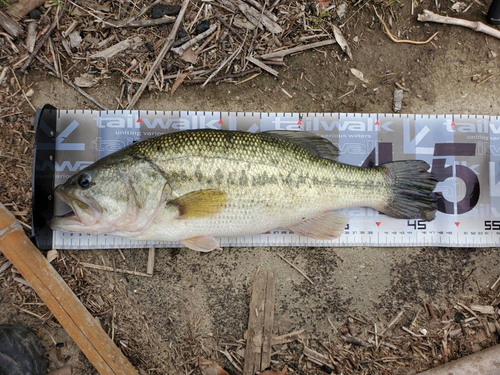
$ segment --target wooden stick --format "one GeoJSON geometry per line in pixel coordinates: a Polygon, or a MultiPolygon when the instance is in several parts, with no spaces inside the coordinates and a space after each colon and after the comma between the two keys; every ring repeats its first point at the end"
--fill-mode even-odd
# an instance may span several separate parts
{"type": "Polygon", "coordinates": [[[140,97],[163,60],[165,56],[172,46],[172,45],[176,38],[177,32],[184,17],[187,7],[189,4],[189,0],[184,0],[182,7],[177,17],[176,21],[163,46],[151,68],[149,72],[136,93],[128,104],[126,108],[128,110],[132,109],[137,102],[140,97]]]}
{"type": "Polygon", "coordinates": [[[303,276],[312,284],[314,285],[314,282],[302,271],[296,266],[281,255],[278,253],[276,254],[293,268],[296,270],[303,276]]]}
{"type": "Polygon", "coordinates": [[[248,333],[247,342],[245,350],[245,359],[243,375],[252,375],[265,369],[270,365],[271,351],[271,342],[274,314],[275,285],[274,276],[271,271],[262,271],[257,274],[252,287],[252,295],[250,305],[250,312],[248,326],[248,333]]]}
{"type": "Polygon", "coordinates": [[[260,56],[260,59],[265,59],[282,58],[287,55],[295,53],[304,51],[309,49],[316,48],[337,43],[335,39],[331,39],[295,47],[288,49],[284,49],[279,51],[266,54],[260,56]]]}
{"type": "Polygon", "coordinates": [[[466,20],[458,18],[443,16],[434,13],[428,10],[424,10],[424,13],[418,15],[417,20],[423,22],[432,22],[446,24],[462,26],[471,29],[475,31],[484,33],[493,37],[500,39],[500,31],[483,23],[479,22],[466,20]]]}
{"type": "Polygon", "coordinates": [[[52,24],[48,31],[45,34],[39,41],[35,46],[35,47],[33,51],[22,67],[21,70],[22,73],[25,73],[26,70],[31,63],[34,58],[38,53],[41,48],[45,43],[51,34],[57,26],[63,15],[65,11],[65,7],[62,7],[58,16],[56,15],[52,24]]]}
{"type": "Polygon", "coordinates": [[[236,0],[236,4],[245,17],[253,24],[258,28],[262,30],[265,28],[273,34],[277,34],[283,32],[282,28],[277,23],[272,20],[267,16],[261,12],[250,6],[240,0],[236,0]]]}
{"type": "MultiPolygon", "coordinates": [[[[211,82],[215,82],[227,79],[238,78],[245,76],[252,73],[259,72],[260,72],[260,69],[256,67],[242,72],[225,75],[217,77],[214,77],[211,81],[211,82]]],[[[200,84],[205,82],[207,80],[204,78],[199,78],[201,79],[197,79],[187,80],[183,82],[184,85],[195,84],[200,84]]]]}
{"type": "Polygon", "coordinates": [[[123,269],[116,268],[100,265],[90,263],[80,262],[79,264],[84,267],[89,268],[106,271],[121,273],[133,275],[138,276],[151,277],[152,275],[147,273],[143,273],[141,272],[123,269]]]}
{"type": "Polygon", "coordinates": [[[49,309],[101,375],[115,375],[119,374],[134,375],[138,374],[128,360],[106,334],[97,321],[87,310],[52,266],[26,236],[20,225],[12,214],[0,203],[0,251],[12,262],[14,266],[31,285],[49,309]]]}
{"type": "Polygon", "coordinates": [[[277,77],[278,77],[279,73],[275,70],[268,66],[262,62],[250,56],[248,56],[245,58],[253,64],[261,68],[271,74],[277,77]]]}
{"type": "Polygon", "coordinates": [[[196,37],[191,39],[179,47],[174,48],[170,49],[175,53],[179,55],[181,55],[190,47],[207,37],[211,34],[217,29],[217,25],[213,24],[210,28],[196,36],[196,37]]]}
{"type": "Polygon", "coordinates": [[[36,43],[37,27],[37,22],[32,21],[28,23],[26,40],[26,44],[29,52],[33,52],[36,43]]]}
{"type": "Polygon", "coordinates": [[[305,329],[303,329],[298,331],[293,332],[280,336],[274,336],[273,335],[271,344],[274,346],[275,345],[280,345],[298,340],[300,337],[305,331],[305,329]]]}
{"type": "Polygon", "coordinates": [[[112,22],[108,22],[103,26],[108,27],[122,28],[131,27],[147,27],[173,23],[175,22],[175,18],[170,16],[163,16],[163,17],[155,19],[134,20],[132,21],[112,22]]]}
{"type": "Polygon", "coordinates": [[[26,95],[26,94],[22,88],[16,75],[14,70],[12,69],[11,69],[16,82],[19,88],[19,89],[23,95],[25,99],[31,107],[35,113],[36,111],[36,110],[34,106],[33,106],[31,102],[26,95]]]}
{"type": "Polygon", "coordinates": [[[220,70],[234,59],[240,52],[242,48],[243,44],[239,47],[239,48],[234,51],[230,56],[223,61],[220,65],[206,80],[202,85],[202,87],[205,87],[215,76],[220,70]]]}
{"type": "Polygon", "coordinates": [[[24,31],[22,27],[5,13],[1,11],[0,12],[0,26],[10,35],[14,38],[16,38],[20,36],[24,31]]]}
{"type": "Polygon", "coordinates": [[[324,365],[329,367],[333,369],[333,364],[329,357],[323,354],[317,352],[307,347],[304,347],[303,354],[312,362],[317,364],[321,366],[324,365]]]}
{"type": "Polygon", "coordinates": [[[18,20],[22,19],[26,15],[32,10],[41,6],[45,3],[45,0],[24,0],[16,3],[12,5],[12,8],[7,9],[7,12],[13,19],[18,20]]]}
{"type": "Polygon", "coordinates": [[[418,374],[423,375],[450,375],[448,374],[461,375],[477,374],[486,375],[493,375],[498,374],[498,359],[500,355],[500,345],[495,345],[495,346],[461,358],[418,374]]]}
{"type": "Polygon", "coordinates": [[[144,43],[144,40],[140,37],[136,37],[124,40],[102,51],[100,51],[90,56],[90,58],[101,58],[108,59],[121,52],[129,48],[136,48],[144,43]]]}
{"type": "MultiPolygon", "coordinates": [[[[248,3],[257,9],[261,11],[262,11],[262,5],[255,0],[244,0],[248,3]]],[[[264,10],[264,14],[273,21],[277,23],[278,19],[274,14],[267,10],[264,10]]]]}
{"type": "Polygon", "coordinates": [[[152,275],[153,275],[154,270],[155,256],[155,248],[153,247],[151,248],[149,248],[148,260],[147,267],[147,274],[152,275]]]}
{"type": "MultiPolygon", "coordinates": [[[[492,290],[494,290],[498,284],[499,282],[500,284],[500,277],[499,277],[490,288],[492,290]]],[[[0,83],[1,85],[1,81],[0,79],[0,83]]]]}
{"type": "Polygon", "coordinates": [[[9,68],[10,67],[6,66],[2,69],[2,72],[0,74],[0,85],[1,85],[6,76],[7,72],[9,68]]]}
{"type": "Polygon", "coordinates": [[[380,334],[382,336],[395,324],[396,324],[399,319],[401,318],[404,313],[404,309],[397,314],[397,315],[388,325],[385,329],[384,328],[380,334]]]}
{"type": "Polygon", "coordinates": [[[482,81],[476,84],[476,86],[477,86],[481,85],[485,83],[491,79],[496,77],[500,75],[500,72],[497,73],[492,75],[488,77],[482,81]]]}
{"type": "Polygon", "coordinates": [[[229,30],[242,42],[244,41],[244,37],[243,37],[239,34],[237,30],[230,26],[225,19],[216,12],[215,11],[214,16],[229,30]]]}

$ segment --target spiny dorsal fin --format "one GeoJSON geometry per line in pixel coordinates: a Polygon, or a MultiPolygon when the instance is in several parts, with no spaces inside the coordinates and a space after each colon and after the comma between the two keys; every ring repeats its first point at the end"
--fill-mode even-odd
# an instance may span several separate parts
{"type": "Polygon", "coordinates": [[[176,207],[179,212],[178,219],[191,219],[215,216],[221,213],[225,207],[227,198],[225,193],[218,190],[212,190],[209,189],[205,190],[200,190],[191,192],[180,197],[172,201],[168,202],[168,205],[176,207]]]}
{"type": "Polygon", "coordinates": [[[307,132],[299,131],[276,130],[274,131],[267,131],[262,134],[268,134],[275,137],[279,137],[287,140],[307,150],[316,156],[335,161],[338,159],[339,153],[339,149],[327,139],[315,134],[307,132]]]}

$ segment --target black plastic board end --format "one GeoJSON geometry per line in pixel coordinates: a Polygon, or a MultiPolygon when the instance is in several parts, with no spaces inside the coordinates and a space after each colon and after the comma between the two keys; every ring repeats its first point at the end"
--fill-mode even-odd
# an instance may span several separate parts
{"type": "Polygon", "coordinates": [[[34,243],[39,249],[44,250],[52,249],[53,243],[53,232],[49,225],[49,220],[53,217],[54,209],[54,184],[55,162],[56,131],[57,109],[53,106],[47,104],[42,109],[37,111],[34,152],[32,184],[32,239],[34,243]]]}

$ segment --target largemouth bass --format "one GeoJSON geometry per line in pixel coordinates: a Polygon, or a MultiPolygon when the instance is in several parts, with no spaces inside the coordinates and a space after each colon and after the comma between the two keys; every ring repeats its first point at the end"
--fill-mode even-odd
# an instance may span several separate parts
{"type": "Polygon", "coordinates": [[[219,246],[214,237],[258,234],[277,228],[286,228],[297,234],[318,239],[328,239],[341,236],[349,218],[333,210],[359,206],[371,207],[394,218],[434,220],[436,208],[433,193],[437,180],[428,170],[430,165],[420,160],[397,161],[369,168],[362,168],[337,162],[338,149],[328,140],[307,132],[275,131],[258,133],[212,130],[193,130],[169,134],[133,144],[96,162],[73,176],[55,190],[57,195],[72,208],[72,212],[52,219],[50,224],[53,229],[70,232],[115,234],[138,240],[178,241],[196,251],[211,251],[219,246]]]}

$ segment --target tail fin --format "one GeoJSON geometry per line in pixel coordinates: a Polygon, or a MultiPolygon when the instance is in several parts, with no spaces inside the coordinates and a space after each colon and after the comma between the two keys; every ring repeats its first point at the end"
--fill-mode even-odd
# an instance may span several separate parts
{"type": "Polygon", "coordinates": [[[379,210],[391,217],[406,219],[416,219],[430,221],[434,220],[436,211],[436,203],[433,191],[438,181],[432,173],[428,172],[429,166],[426,162],[419,160],[408,160],[404,161],[399,161],[382,164],[380,166],[389,182],[389,193],[387,205],[379,210]]]}

